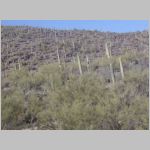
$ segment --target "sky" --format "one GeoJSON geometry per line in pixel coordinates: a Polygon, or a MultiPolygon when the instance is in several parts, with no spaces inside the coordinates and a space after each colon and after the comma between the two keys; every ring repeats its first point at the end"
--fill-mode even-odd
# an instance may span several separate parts
{"type": "Polygon", "coordinates": [[[80,29],[91,30],[106,31],[123,33],[126,32],[131,32],[147,30],[149,29],[149,24],[148,20],[2,20],[1,23],[1,25],[8,25],[15,26],[15,25],[19,26],[26,25],[36,27],[52,28],[59,29],[80,29]]]}

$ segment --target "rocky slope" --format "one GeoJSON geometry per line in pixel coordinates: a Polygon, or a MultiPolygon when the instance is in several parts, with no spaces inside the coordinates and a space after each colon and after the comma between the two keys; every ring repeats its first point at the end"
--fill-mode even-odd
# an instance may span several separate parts
{"type": "MultiPolygon", "coordinates": [[[[147,31],[140,32],[126,33],[122,33],[100,32],[96,31],[76,30],[58,30],[42,28],[36,28],[25,26],[1,26],[1,51],[2,71],[14,69],[18,62],[23,66],[28,66],[29,69],[32,70],[36,69],[40,64],[46,63],[57,62],[57,47],[60,55],[60,60],[63,62],[71,62],[78,52],[82,62],[84,60],[87,54],[91,61],[99,57],[103,57],[105,54],[105,42],[111,42],[111,47],[112,55],[116,56],[125,53],[126,51],[131,52],[142,52],[148,55],[149,45],[149,35],[147,31]]],[[[143,62],[147,65],[148,65],[148,62],[143,62]]]]}

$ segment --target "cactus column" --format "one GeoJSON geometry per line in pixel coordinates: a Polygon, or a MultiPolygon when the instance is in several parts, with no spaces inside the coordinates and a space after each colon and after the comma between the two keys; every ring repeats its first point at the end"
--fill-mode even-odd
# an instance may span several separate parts
{"type": "Polygon", "coordinates": [[[120,69],[121,74],[122,78],[123,80],[124,78],[124,74],[123,65],[122,64],[121,57],[119,57],[120,69]]]}
{"type": "Polygon", "coordinates": [[[75,44],[73,40],[72,39],[72,45],[74,51],[75,49],[75,44]]]}
{"type": "Polygon", "coordinates": [[[59,67],[61,68],[60,55],[59,57],[58,45],[57,48],[57,55],[59,67]]]}
{"type": "Polygon", "coordinates": [[[109,52],[107,43],[105,44],[106,54],[110,62],[110,71],[113,84],[115,83],[115,81],[113,69],[111,61],[110,57],[111,59],[111,49],[109,52]]]}
{"type": "Polygon", "coordinates": [[[90,72],[89,67],[89,59],[87,55],[86,55],[87,67],[87,71],[90,72]]]}
{"type": "Polygon", "coordinates": [[[79,69],[80,75],[84,74],[82,72],[82,70],[80,60],[79,55],[77,53],[77,58],[79,69]]]}
{"type": "Polygon", "coordinates": [[[65,60],[66,60],[66,52],[65,41],[63,39],[62,43],[63,41],[63,48],[65,60]]]}

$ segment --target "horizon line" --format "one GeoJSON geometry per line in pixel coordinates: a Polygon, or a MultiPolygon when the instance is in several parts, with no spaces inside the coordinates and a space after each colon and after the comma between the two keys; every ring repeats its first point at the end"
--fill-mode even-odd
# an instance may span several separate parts
{"type": "Polygon", "coordinates": [[[134,31],[126,31],[122,32],[118,31],[119,32],[115,31],[106,30],[98,29],[93,29],[79,28],[66,28],[66,29],[62,27],[63,28],[53,27],[48,27],[40,26],[26,25],[28,24],[20,25],[8,25],[4,24],[6,25],[1,24],[1,28],[2,26],[9,27],[27,27],[36,28],[40,29],[40,28],[52,30],[50,29],[54,30],[65,31],[71,31],[69,30],[74,31],[74,30],[83,31],[91,31],[102,32],[106,33],[104,32],[115,33],[121,33],[119,34],[124,33],[130,33],[141,32],[145,32],[143,31],[149,32],[149,29],[138,30],[134,31]]]}
{"type": "Polygon", "coordinates": [[[28,26],[38,28],[56,29],[59,30],[79,30],[96,31],[107,32],[120,33],[139,32],[146,30],[149,30],[149,21],[147,20],[1,20],[1,25],[8,26],[28,26]]]}

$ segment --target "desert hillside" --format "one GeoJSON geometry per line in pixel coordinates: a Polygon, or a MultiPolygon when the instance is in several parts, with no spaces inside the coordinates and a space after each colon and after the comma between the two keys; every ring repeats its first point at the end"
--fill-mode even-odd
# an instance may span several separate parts
{"type": "Polygon", "coordinates": [[[94,31],[82,30],[61,30],[42,28],[38,28],[26,26],[1,26],[1,63],[2,83],[1,87],[2,95],[2,129],[49,129],[55,130],[59,129],[86,130],[92,129],[101,130],[135,130],[139,129],[146,130],[149,126],[149,35],[148,31],[125,33],[118,33],[94,31]]]}
{"type": "MultiPolygon", "coordinates": [[[[36,28],[25,26],[2,26],[1,30],[1,38],[2,42],[1,46],[2,64],[2,71],[9,69],[14,68],[18,61],[24,66],[28,66],[31,70],[36,68],[40,65],[46,63],[57,62],[57,48],[58,48],[61,61],[66,62],[71,62],[78,52],[83,61],[87,54],[91,61],[97,58],[101,58],[101,57],[105,56],[105,42],[111,42],[111,52],[113,56],[117,56],[126,52],[126,51],[131,52],[143,53],[148,54],[149,46],[149,36],[147,31],[130,33],[122,33],[100,32],[96,31],[76,30],[56,30],[41,28],[36,28]]],[[[146,65],[148,65],[148,62],[140,62],[146,65]]]]}

